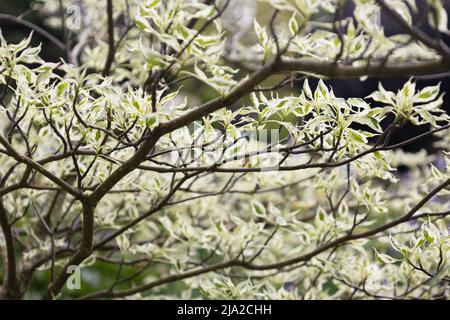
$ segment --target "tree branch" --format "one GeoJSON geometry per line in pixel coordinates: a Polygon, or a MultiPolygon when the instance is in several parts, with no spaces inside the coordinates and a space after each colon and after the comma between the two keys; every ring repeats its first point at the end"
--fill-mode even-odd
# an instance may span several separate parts
{"type": "Polygon", "coordinates": [[[104,68],[101,75],[105,76],[109,75],[111,68],[112,64],[114,61],[115,52],[114,31],[113,7],[113,3],[112,0],[107,0],[107,10],[108,32],[108,53],[104,68]]]}
{"type": "Polygon", "coordinates": [[[40,164],[34,161],[30,158],[26,156],[19,154],[14,148],[4,137],[0,135],[0,142],[7,150],[16,161],[27,164],[35,170],[43,175],[66,191],[73,196],[78,199],[83,198],[83,193],[76,189],[60,178],[56,176],[47,170],[40,164]]]}
{"type": "Polygon", "coordinates": [[[42,298],[45,299],[51,299],[55,297],[60,291],[63,287],[70,275],[67,271],[70,266],[77,266],[82,263],[85,259],[91,255],[93,247],[94,221],[94,205],[89,201],[85,200],[82,201],[83,209],[83,216],[82,239],[79,249],[76,252],[70,259],[58,276],[53,282],[51,282],[42,298]]]}
{"type": "Polygon", "coordinates": [[[6,265],[4,279],[4,294],[6,298],[12,299],[16,299],[20,297],[20,291],[17,277],[16,262],[13,238],[10,225],[9,224],[6,211],[3,204],[3,201],[0,197],[0,226],[3,233],[4,238],[6,246],[6,265]]]}

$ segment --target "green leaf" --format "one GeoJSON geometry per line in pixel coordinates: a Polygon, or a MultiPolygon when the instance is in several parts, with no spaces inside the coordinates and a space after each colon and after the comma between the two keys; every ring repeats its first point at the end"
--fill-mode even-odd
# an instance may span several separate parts
{"type": "Polygon", "coordinates": [[[290,19],[288,23],[289,29],[290,32],[292,36],[293,36],[297,34],[299,30],[299,26],[297,21],[296,18],[296,14],[294,11],[294,13],[290,19]]]}
{"type": "Polygon", "coordinates": [[[149,22],[144,18],[138,15],[135,18],[135,22],[137,27],[142,30],[145,31],[150,30],[152,29],[149,22]]]}
{"type": "Polygon", "coordinates": [[[440,84],[439,84],[435,86],[430,86],[423,89],[418,92],[415,98],[415,102],[418,103],[424,103],[429,102],[433,100],[438,96],[440,88],[440,84]]]}
{"type": "Polygon", "coordinates": [[[313,99],[313,95],[307,79],[305,79],[305,81],[303,83],[303,91],[306,95],[308,98],[313,99]]]}
{"type": "Polygon", "coordinates": [[[378,261],[385,264],[391,264],[396,262],[400,260],[395,259],[388,255],[379,253],[376,248],[373,248],[375,255],[375,257],[377,260],[378,261]]]}

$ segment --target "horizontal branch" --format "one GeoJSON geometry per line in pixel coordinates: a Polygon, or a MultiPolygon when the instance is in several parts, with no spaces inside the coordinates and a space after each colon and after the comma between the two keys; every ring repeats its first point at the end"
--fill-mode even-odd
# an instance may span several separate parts
{"type": "Polygon", "coordinates": [[[315,59],[308,58],[294,59],[284,58],[279,64],[276,69],[278,71],[293,71],[316,74],[315,75],[336,78],[357,78],[365,76],[376,77],[398,77],[403,76],[408,77],[413,76],[437,74],[450,71],[450,64],[442,60],[438,60],[418,62],[388,62],[372,63],[362,66],[355,66],[339,63],[322,61],[315,59]]]}

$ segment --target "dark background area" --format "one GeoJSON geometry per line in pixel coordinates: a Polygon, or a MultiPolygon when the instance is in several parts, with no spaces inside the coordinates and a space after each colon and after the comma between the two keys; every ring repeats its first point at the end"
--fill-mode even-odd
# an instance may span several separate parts
{"type": "MultiPolygon", "coordinates": [[[[30,10],[30,6],[34,1],[35,5],[35,8],[39,8],[39,1],[21,0],[0,0],[0,13],[3,13],[15,16],[23,15],[23,19],[33,23],[44,29],[59,39],[63,39],[63,34],[61,30],[55,29],[51,29],[47,26],[43,24],[43,17],[40,15],[38,10],[30,10]]],[[[0,28],[3,35],[8,42],[16,43],[28,36],[31,30],[29,28],[17,23],[0,19],[0,28]]],[[[42,42],[41,56],[44,60],[52,62],[59,61],[59,58],[62,54],[61,50],[54,44],[46,38],[37,33],[34,33],[32,41],[32,45],[37,45],[42,42]]]]}

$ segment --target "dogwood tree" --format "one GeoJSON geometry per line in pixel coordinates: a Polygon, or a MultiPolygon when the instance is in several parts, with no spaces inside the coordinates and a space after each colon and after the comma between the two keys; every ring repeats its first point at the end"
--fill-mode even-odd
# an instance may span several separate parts
{"type": "Polygon", "coordinates": [[[12,30],[3,28],[0,40],[0,234],[2,297],[11,299],[32,298],[206,298],[307,299],[436,298],[449,297],[449,252],[450,121],[442,108],[444,96],[439,84],[416,89],[416,77],[436,78],[450,71],[450,49],[441,39],[449,32],[444,0],[286,0],[267,1],[199,0],[50,0],[34,3],[48,27],[61,29],[61,39],[21,17],[0,14],[0,20],[30,28],[30,36],[16,44],[5,40],[12,30]],[[381,79],[377,90],[365,98],[337,96],[326,80],[340,78],[394,77],[406,79],[400,91],[386,90],[381,79]],[[40,55],[41,45],[30,44],[37,33],[60,50],[60,62],[47,62],[40,55]],[[430,136],[437,136],[436,154],[408,153],[401,148],[430,136]],[[424,133],[398,143],[391,140],[406,124],[428,128],[424,133]],[[387,33],[384,21],[395,23],[396,34],[387,33]],[[68,284],[79,273],[81,290],[68,284]],[[407,167],[407,175],[397,172],[399,165],[407,167]],[[106,276],[106,269],[115,276],[106,276]]]}

